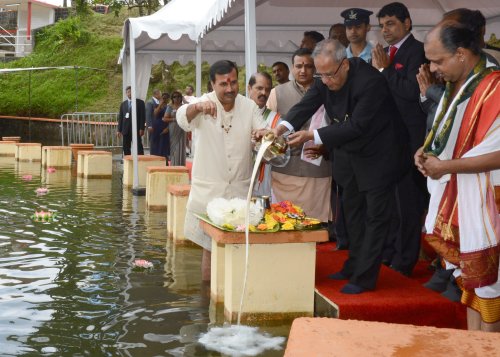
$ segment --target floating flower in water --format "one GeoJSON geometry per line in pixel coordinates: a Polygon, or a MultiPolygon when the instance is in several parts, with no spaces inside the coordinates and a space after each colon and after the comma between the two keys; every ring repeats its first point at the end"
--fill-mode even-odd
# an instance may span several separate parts
{"type": "Polygon", "coordinates": [[[49,211],[45,211],[41,210],[43,211],[37,211],[33,214],[31,218],[36,221],[41,222],[47,222],[52,221],[55,215],[55,213],[49,211]]]}
{"type": "Polygon", "coordinates": [[[42,187],[38,188],[37,188],[35,192],[38,194],[36,195],[43,195],[48,193],[48,188],[42,187]]]}
{"type": "Polygon", "coordinates": [[[134,268],[142,269],[146,270],[147,269],[151,269],[155,266],[151,262],[143,259],[138,259],[134,261],[134,268]]]}
{"type": "Polygon", "coordinates": [[[52,173],[56,172],[56,169],[53,167],[48,167],[47,170],[48,173],[52,173]]]}
{"type": "Polygon", "coordinates": [[[27,181],[31,181],[33,177],[32,175],[23,175],[22,178],[22,180],[27,181]]]}

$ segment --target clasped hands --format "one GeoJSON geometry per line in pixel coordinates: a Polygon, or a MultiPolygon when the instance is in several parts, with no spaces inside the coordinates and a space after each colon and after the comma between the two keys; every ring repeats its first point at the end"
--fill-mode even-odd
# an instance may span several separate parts
{"type": "Polygon", "coordinates": [[[414,161],[417,168],[424,176],[429,177],[436,180],[441,178],[443,175],[447,174],[443,164],[443,161],[433,155],[428,154],[423,152],[423,146],[416,151],[414,157],[414,161]]]}
{"type": "Polygon", "coordinates": [[[381,44],[379,42],[372,50],[372,66],[378,69],[384,69],[390,66],[390,59],[388,55],[381,44]]]}

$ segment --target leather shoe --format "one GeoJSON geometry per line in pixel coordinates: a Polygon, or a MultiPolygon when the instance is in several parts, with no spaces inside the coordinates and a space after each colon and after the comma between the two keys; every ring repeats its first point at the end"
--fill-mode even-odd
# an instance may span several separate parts
{"type": "Polygon", "coordinates": [[[454,269],[445,270],[443,269],[437,269],[434,273],[429,281],[422,285],[425,287],[434,291],[441,293],[447,290],[447,286],[454,269]]]}
{"type": "Polygon", "coordinates": [[[396,266],[391,265],[390,268],[404,276],[409,277],[411,276],[411,272],[405,269],[394,267],[396,266]]]}
{"type": "Polygon", "coordinates": [[[328,278],[334,280],[347,280],[350,278],[344,274],[340,271],[329,275],[328,274],[328,278]]]}
{"type": "Polygon", "coordinates": [[[347,283],[340,291],[341,293],[348,294],[360,294],[368,290],[362,287],[351,283],[347,283]]]}
{"type": "Polygon", "coordinates": [[[339,250],[348,250],[348,245],[346,244],[337,244],[334,250],[336,251],[339,250]]]}

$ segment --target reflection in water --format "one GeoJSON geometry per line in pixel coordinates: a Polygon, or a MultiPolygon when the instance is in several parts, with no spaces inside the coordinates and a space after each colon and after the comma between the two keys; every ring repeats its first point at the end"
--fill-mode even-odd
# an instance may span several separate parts
{"type": "Polygon", "coordinates": [[[112,179],[85,179],[82,177],[76,177],[76,186],[77,192],[81,194],[83,201],[102,200],[111,200],[112,188],[112,179]]]}
{"type": "MultiPolygon", "coordinates": [[[[202,250],[191,246],[174,245],[167,237],[165,213],[145,211],[145,198],[134,196],[121,186],[121,172],[116,170],[111,180],[98,179],[82,180],[71,175],[72,170],[58,170],[52,174],[40,173],[40,163],[15,163],[14,158],[0,159],[0,337],[1,355],[110,356],[213,356],[213,352],[206,351],[197,341],[197,333],[206,331],[208,325],[209,286],[201,283],[200,264],[202,250]],[[30,218],[34,211],[42,209],[57,212],[54,222],[33,222],[30,218]],[[155,268],[150,272],[132,272],[132,261],[143,258],[153,262],[155,268]],[[49,189],[48,195],[36,196],[35,189],[46,185],[49,189]],[[33,180],[26,182],[20,178],[25,174],[33,174],[33,180]]],[[[286,335],[287,326],[277,334],[286,335]]]]}
{"type": "Polygon", "coordinates": [[[58,169],[54,172],[50,173],[44,168],[42,168],[42,184],[46,185],[61,186],[69,186],[71,183],[71,169],[58,169]]]}
{"type": "Polygon", "coordinates": [[[13,157],[11,160],[13,160],[15,164],[14,166],[18,176],[22,177],[23,175],[27,175],[40,176],[41,168],[41,163],[39,162],[35,162],[15,161],[13,157]]]}

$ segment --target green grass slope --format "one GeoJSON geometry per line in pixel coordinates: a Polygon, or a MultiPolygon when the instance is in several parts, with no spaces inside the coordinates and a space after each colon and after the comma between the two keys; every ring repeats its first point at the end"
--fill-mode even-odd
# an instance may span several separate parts
{"type": "MultiPolygon", "coordinates": [[[[58,118],[63,114],[75,112],[117,112],[122,98],[122,68],[117,63],[120,50],[123,44],[121,33],[126,18],[138,16],[137,9],[130,10],[123,8],[119,15],[91,13],[82,17],[72,17],[61,21],[38,32],[35,37],[35,48],[31,55],[21,59],[7,63],[0,63],[0,68],[21,68],[67,66],[92,67],[100,70],[80,68],[27,71],[0,74],[0,115],[24,116],[58,118]]],[[[175,90],[183,92],[186,86],[195,84],[195,65],[191,62],[186,65],[181,65],[177,62],[166,64],[162,62],[153,66],[149,87],[149,94],[155,87],[170,93],[175,90]]],[[[208,81],[209,65],[205,62],[202,66],[202,92],[206,92],[206,85],[208,81]]],[[[240,66],[239,71],[240,94],[245,94],[245,68],[240,66]]],[[[260,71],[264,70],[270,72],[265,66],[259,66],[260,71]]]]}
{"type": "Polygon", "coordinates": [[[79,69],[65,69],[29,71],[0,74],[0,115],[25,116],[29,114],[33,116],[58,118],[62,114],[77,111],[113,112],[117,110],[122,97],[121,93],[122,83],[121,66],[116,64],[122,43],[121,32],[125,16],[116,17],[112,15],[91,14],[83,18],[74,17],[61,21],[38,32],[35,37],[35,49],[31,55],[2,65],[1,68],[21,68],[55,66],[77,66],[97,68],[103,70],[79,69]]]}

